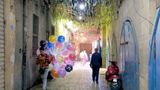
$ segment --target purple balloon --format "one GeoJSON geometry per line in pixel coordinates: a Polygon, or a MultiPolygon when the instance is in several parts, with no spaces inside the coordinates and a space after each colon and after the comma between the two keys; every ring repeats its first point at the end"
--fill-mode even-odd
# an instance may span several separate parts
{"type": "Polygon", "coordinates": [[[63,77],[61,78],[65,77],[66,73],[67,72],[63,69],[61,69],[58,71],[59,77],[63,77]]]}

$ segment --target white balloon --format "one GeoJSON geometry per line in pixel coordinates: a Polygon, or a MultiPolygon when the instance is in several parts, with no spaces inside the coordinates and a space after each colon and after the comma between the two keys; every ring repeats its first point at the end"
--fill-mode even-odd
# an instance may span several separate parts
{"type": "Polygon", "coordinates": [[[50,71],[54,69],[54,65],[53,64],[49,64],[48,69],[50,71]]]}

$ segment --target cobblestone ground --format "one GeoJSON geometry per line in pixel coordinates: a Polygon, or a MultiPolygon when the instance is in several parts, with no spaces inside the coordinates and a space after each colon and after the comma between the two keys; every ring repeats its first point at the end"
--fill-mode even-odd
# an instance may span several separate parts
{"type": "MultiPolygon", "coordinates": [[[[101,68],[100,73],[99,84],[93,83],[92,81],[91,72],[92,72],[90,67],[89,66],[89,62],[84,65],[79,62],[77,62],[76,64],[75,62],[74,68],[72,72],[68,73],[67,74],[64,78],[58,78],[54,80],[48,82],[48,85],[47,90],[109,90],[107,84],[107,83],[104,78],[104,71],[106,70],[102,69],[101,68]]],[[[41,90],[42,85],[38,85],[31,89],[32,90],[41,90]]]]}

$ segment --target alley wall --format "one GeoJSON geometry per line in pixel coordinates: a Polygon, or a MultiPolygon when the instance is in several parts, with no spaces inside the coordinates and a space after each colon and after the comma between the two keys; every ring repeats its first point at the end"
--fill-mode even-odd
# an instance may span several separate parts
{"type": "Polygon", "coordinates": [[[10,29],[12,28],[10,28],[11,25],[15,26],[15,23],[13,22],[11,22],[11,16],[13,20],[15,15],[14,6],[14,2],[10,0],[4,0],[4,13],[5,17],[4,15],[5,22],[4,20],[5,24],[5,31],[4,29],[5,37],[5,44],[4,42],[5,48],[4,46],[5,50],[5,57],[4,61],[5,59],[4,65],[5,63],[4,67],[5,66],[4,70],[5,70],[3,74],[5,74],[3,75],[5,76],[0,78],[5,78],[2,83],[4,82],[4,84],[3,88],[0,88],[0,90],[12,90],[14,81],[13,78],[14,80],[13,76],[14,78],[14,69],[15,53],[15,28],[10,29]]]}
{"type": "Polygon", "coordinates": [[[42,6],[42,1],[40,0],[27,0],[26,3],[26,26],[25,30],[27,31],[25,31],[26,37],[26,47],[27,45],[26,52],[26,56],[27,54],[26,61],[26,88],[30,87],[35,83],[37,79],[39,74],[38,71],[36,63],[36,57],[35,53],[33,55],[33,52],[36,52],[36,51],[39,46],[40,39],[41,40],[45,40],[47,39],[47,35],[46,30],[47,32],[47,27],[46,23],[50,21],[47,21],[46,13],[45,8],[46,7],[42,6]],[[34,39],[33,40],[35,33],[32,32],[39,32],[37,33],[38,37],[38,41],[33,41],[34,39]],[[33,19],[36,18],[35,22],[34,23],[33,19]],[[33,45],[35,45],[36,43],[36,47],[33,47],[33,45]],[[36,29],[37,29],[37,31],[33,30],[36,29]],[[35,29],[34,27],[35,24],[35,29]]]}
{"type": "Polygon", "coordinates": [[[154,17],[156,9],[156,1],[150,0],[123,0],[122,4],[121,5],[119,9],[118,7],[118,14],[116,19],[114,20],[113,25],[113,29],[115,36],[117,40],[117,51],[119,59],[120,57],[120,43],[122,28],[123,24],[125,21],[126,20],[130,20],[135,31],[136,38],[134,39],[137,40],[138,55],[139,53],[138,57],[139,63],[139,73],[137,73],[139,76],[139,89],[142,90],[148,90],[148,64],[149,42],[151,33],[153,25],[154,17]]]}
{"type": "Polygon", "coordinates": [[[5,81],[6,81],[5,87],[8,88],[5,90],[22,90],[22,88],[26,90],[27,89],[31,88],[36,82],[39,77],[40,79],[40,76],[38,72],[38,68],[36,64],[36,50],[38,49],[40,40],[47,40],[50,33],[50,25],[51,25],[49,17],[49,10],[43,0],[13,0],[13,4],[16,6],[12,8],[15,10],[15,18],[16,22],[15,24],[16,30],[13,31],[13,30],[8,31],[6,34],[6,41],[8,46],[7,46],[6,50],[11,52],[12,48],[13,49],[12,54],[10,54],[6,53],[5,55],[9,56],[5,58],[8,62],[8,59],[12,59],[10,60],[15,62],[13,62],[13,66],[11,63],[7,64],[7,66],[10,65],[11,67],[6,70],[8,70],[6,74],[8,74],[5,81]],[[9,42],[8,41],[8,36],[10,33],[8,34],[8,32],[14,32],[10,39],[11,40],[15,43],[9,42]],[[11,69],[12,70],[14,71],[12,75],[11,69]],[[11,75],[9,73],[10,71],[11,75]],[[8,86],[9,84],[9,88],[8,86]]]}

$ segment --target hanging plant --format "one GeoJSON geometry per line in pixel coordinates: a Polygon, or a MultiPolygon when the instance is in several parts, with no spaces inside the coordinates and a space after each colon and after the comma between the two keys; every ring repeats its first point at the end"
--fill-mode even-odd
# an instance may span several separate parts
{"type": "Polygon", "coordinates": [[[115,0],[111,0],[111,5],[108,5],[101,3],[96,4],[94,8],[93,6],[94,10],[94,16],[86,16],[84,21],[79,21],[76,19],[75,18],[73,14],[72,7],[67,5],[70,5],[66,3],[65,4],[63,3],[55,5],[52,10],[53,13],[52,14],[53,19],[54,19],[53,21],[64,19],[67,20],[72,20],[75,25],[80,27],[84,26],[83,27],[93,26],[93,25],[98,27],[99,25],[104,24],[110,24],[112,22],[115,12],[115,0]]]}

